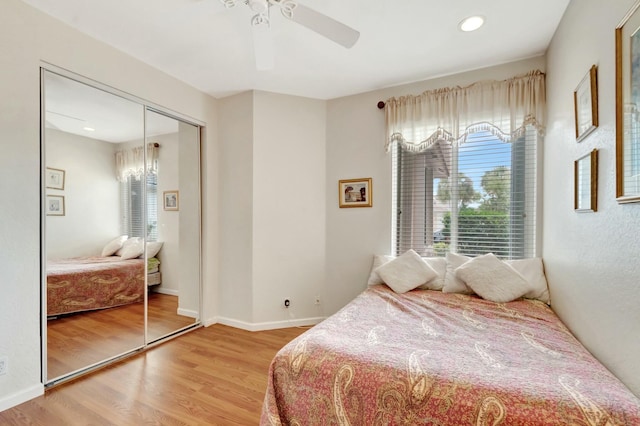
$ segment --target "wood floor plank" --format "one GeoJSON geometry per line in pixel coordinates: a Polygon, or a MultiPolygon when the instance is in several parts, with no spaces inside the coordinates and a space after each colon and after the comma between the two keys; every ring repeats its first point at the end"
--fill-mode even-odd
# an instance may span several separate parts
{"type": "Polygon", "coordinates": [[[268,366],[275,353],[288,342],[304,332],[304,327],[255,332],[250,332],[220,325],[195,330],[111,366],[48,390],[45,395],[0,413],[0,424],[5,425],[187,425],[255,425],[259,423],[260,413],[267,384],[268,366]]]}

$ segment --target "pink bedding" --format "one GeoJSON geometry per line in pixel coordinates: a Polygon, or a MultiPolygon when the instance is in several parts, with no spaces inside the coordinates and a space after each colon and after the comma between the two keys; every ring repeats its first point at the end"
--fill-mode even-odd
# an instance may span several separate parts
{"type": "Polygon", "coordinates": [[[405,425],[409,424],[458,425],[640,425],[640,401],[575,339],[554,313],[542,302],[527,300],[498,304],[475,297],[424,290],[396,294],[383,284],[368,289],[339,312],[292,341],[277,354],[270,367],[268,387],[261,418],[262,425],[305,425],[326,424],[349,425],[405,425]]]}
{"type": "Polygon", "coordinates": [[[58,260],[48,260],[47,265],[47,316],[113,307],[132,303],[141,302],[144,298],[144,282],[145,264],[143,259],[122,260],[116,256],[109,257],[89,257],[58,260]]]}

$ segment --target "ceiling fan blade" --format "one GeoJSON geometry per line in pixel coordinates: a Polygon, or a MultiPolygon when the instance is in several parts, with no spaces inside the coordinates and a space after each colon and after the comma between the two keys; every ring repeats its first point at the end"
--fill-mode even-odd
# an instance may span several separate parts
{"type": "Polygon", "coordinates": [[[291,17],[283,13],[286,17],[339,44],[346,48],[350,48],[359,40],[360,33],[352,28],[329,17],[305,6],[297,3],[291,12],[291,17]]]}
{"type": "Polygon", "coordinates": [[[268,20],[264,20],[257,23],[255,17],[252,23],[252,31],[254,54],[256,65],[256,69],[260,71],[272,70],[274,67],[274,48],[273,37],[268,20]]]}

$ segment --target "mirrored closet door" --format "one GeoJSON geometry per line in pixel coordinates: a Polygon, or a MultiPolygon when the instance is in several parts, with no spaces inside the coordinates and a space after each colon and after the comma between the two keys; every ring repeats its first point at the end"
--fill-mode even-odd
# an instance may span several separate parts
{"type": "Polygon", "coordinates": [[[42,209],[43,321],[46,331],[43,335],[43,359],[46,383],[54,384],[143,348],[150,343],[196,326],[200,323],[200,126],[175,117],[139,100],[60,70],[42,70],[42,209]]]}

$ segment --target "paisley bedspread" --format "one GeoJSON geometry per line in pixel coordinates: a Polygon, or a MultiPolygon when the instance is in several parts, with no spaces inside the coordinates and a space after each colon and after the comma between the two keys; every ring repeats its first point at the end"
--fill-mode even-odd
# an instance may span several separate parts
{"type": "Polygon", "coordinates": [[[640,425],[640,401],[582,346],[546,304],[524,299],[500,305],[477,297],[422,290],[397,295],[383,284],[368,289],[340,311],[292,341],[277,353],[270,366],[268,386],[261,417],[261,425],[416,425],[640,425]]]}
{"type": "Polygon", "coordinates": [[[144,297],[144,278],[145,268],[143,259],[136,259],[122,260],[117,256],[109,257],[89,257],[58,260],[48,260],[47,265],[47,315],[50,316],[117,306],[143,301],[144,297]]]}

